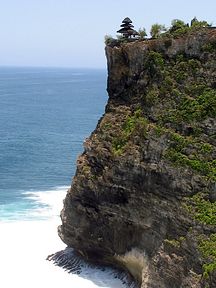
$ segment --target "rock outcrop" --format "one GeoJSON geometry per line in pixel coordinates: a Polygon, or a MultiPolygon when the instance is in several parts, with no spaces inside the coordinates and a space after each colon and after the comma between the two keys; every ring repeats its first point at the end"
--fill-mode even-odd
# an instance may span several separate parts
{"type": "Polygon", "coordinates": [[[92,261],[124,267],[132,274],[141,287],[161,288],[198,287],[216,287],[216,187],[215,183],[216,175],[216,35],[216,29],[205,28],[176,38],[171,37],[126,43],[116,42],[105,47],[108,63],[108,89],[109,98],[105,113],[98,123],[96,129],[84,143],[84,152],[77,160],[77,170],[70,189],[67,194],[61,216],[62,224],[59,228],[59,235],[64,242],[92,261]]]}

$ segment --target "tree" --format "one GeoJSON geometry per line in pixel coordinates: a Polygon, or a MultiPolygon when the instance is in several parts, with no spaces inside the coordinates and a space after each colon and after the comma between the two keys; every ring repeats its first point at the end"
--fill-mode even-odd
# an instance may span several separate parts
{"type": "Polygon", "coordinates": [[[210,24],[206,21],[198,21],[196,17],[194,17],[191,21],[191,27],[199,27],[197,28],[201,27],[199,28],[204,27],[209,27],[213,25],[211,24],[210,24]]]}
{"type": "Polygon", "coordinates": [[[163,31],[167,31],[166,30],[165,26],[157,23],[155,24],[153,24],[150,31],[150,36],[151,34],[152,38],[158,38],[163,31]]]}
{"type": "Polygon", "coordinates": [[[140,37],[140,39],[144,39],[147,35],[146,30],[144,27],[142,29],[141,27],[138,31],[138,33],[140,37]]]}
{"type": "Polygon", "coordinates": [[[183,29],[188,27],[187,23],[186,25],[184,21],[177,19],[173,19],[171,23],[171,28],[168,30],[171,32],[173,32],[179,29],[182,29],[183,27],[183,29]]]}
{"type": "Polygon", "coordinates": [[[110,43],[114,40],[112,36],[110,35],[105,35],[104,37],[104,41],[106,45],[112,44],[110,43]]]}

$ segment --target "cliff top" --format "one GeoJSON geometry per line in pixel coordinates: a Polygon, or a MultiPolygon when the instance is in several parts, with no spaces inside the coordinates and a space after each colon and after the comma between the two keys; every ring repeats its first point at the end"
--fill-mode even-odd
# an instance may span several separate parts
{"type": "MultiPolygon", "coordinates": [[[[216,27],[214,27],[206,21],[198,21],[196,17],[194,17],[191,21],[190,25],[185,23],[181,20],[177,19],[172,20],[170,28],[166,28],[165,25],[161,25],[157,23],[152,25],[150,32],[151,38],[146,38],[147,34],[145,28],[139,29],[139,32],[134,33],[130,33],[133,29],[129,27],[126,27],[126,29],[121,29],[116,33],[121,33],[122,35],[121,36],[117,35],[117,39],[116,39],[111,36],[106,35],[105,37],[105,41],[106,45],[114,46],[118,46],[122,44],[123,43],[129,42],[133,42],[138,40],[141,41],[146,39],[150,40],[153,39],[164,38],[162,37],[169,38],[177,38],[182,37],[189,34],[200,31],[204,29],[208,29],[212,30],[216,29],[216,27]],[[127,32],[127,29],[129,29],[129,32],[127,32]]],[[[128,18],[131,22],[129,23],[132,23],[132,21],[128,18]]],[[[133,25],[129,24],[133,27],[135,27],[133,25]]]]}

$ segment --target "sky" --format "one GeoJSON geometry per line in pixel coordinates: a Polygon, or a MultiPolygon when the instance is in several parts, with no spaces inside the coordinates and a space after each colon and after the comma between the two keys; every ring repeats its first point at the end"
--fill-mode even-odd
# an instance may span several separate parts
{"type": "Polygon", "coordinates": [[[152,24],[156,23],[163,24],[168,28],[173,19],[180,19],[188,23],[195,16],[200,20],[205,20],[216,26],[216,0],[205,1],[197,0],[161,0],[163,1],[151,0],[147,1],[143,0],[0,0],[0,66],[28,66],[51,67],[94,68],[106,68],[106,60],[104,50],[104,35],[110,35],[116,38],[116,32],[119,28],[123,19],[127,16],[132,20],[136,30],[145,27],[148,34],[152,24]]]}

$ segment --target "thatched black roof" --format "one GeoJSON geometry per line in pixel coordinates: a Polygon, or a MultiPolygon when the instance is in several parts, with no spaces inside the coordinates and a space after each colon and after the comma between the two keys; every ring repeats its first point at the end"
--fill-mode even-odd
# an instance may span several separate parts
{"type": "Polygon", "coordinates": [[[139,35],[139,33],[135,30],[132,28],[135,27],[131,24],[132,22],[130,18],[126,17],[122,22],[121,26],[119,27],[123,27],[121,29],[117,31],[117,33],[121,33],[126,38],[130,38],[128,37],[139,35]]]}
{"type": "Polygon", "coordinates": [[[134,27],[132,24],[128,23],[125,23],[121,24],[121,27],[134,27]]]}
{"type": "Polygon", "coordinates": [[[125,28],[121,28],[121,29],[116,32],[118,33],[127,33],[129,29],[124,27],[125,28]]]}
{"type": "Polygon", "coordinates": [[[132,29],[125,28],[122,28],[116,32],[119,33],[130,35],[139,35],[139,34],[136,30],[132,29]]]}
{"type": "Polygon", "coordinates": [[[128,17],[127,17],[121,22],[124,23],[132,23],[131,19],[128,17]]]}
{"type": "Polygon", "coordinates": [[[132,29],[129,29],[128,32],[130,35],[139,35],[139,34],[136,30],[132,29]]]}

